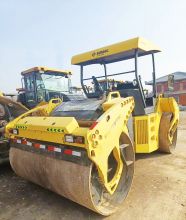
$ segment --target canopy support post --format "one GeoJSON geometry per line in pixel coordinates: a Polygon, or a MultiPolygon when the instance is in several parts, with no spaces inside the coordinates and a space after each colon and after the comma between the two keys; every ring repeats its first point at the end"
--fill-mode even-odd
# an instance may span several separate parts
{"type": "Polygon", "coordinates": [[[102,65],[104,66],[104,70],[106,83],[106,90],[108,90],[108,83],[107,72],[107,68],[105,63],[102,65]]]}
{"type": "Polygon", "coordinates": [[[84,85],[83,72],[83,65],[81,65],[80,68],[80,80],[82,88],[85,94],[87,94],[87,92],[84,85]]]}
{"type": "Polygon", "coordinates": [[[135,53],[135,74],[136,80],[138,84],[140,92],[140,93],[142,100],[144,108],[146,107],[145,99],[143,90],[141,82],[138,75],[138,51],[136,48],[135,53]]]}
{"type": "Polygon", "coordinates": [[[156,78],[155,65],[154,53],[152,53],[152,59],[153,73],[152,71],[153,79],[153,96],[156,97],[156,92],[157,94],[156,87],[156,78]]]}

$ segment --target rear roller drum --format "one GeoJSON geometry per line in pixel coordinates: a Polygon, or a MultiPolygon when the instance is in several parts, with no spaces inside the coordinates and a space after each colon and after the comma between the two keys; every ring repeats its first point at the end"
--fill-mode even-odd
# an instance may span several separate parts
{"type": "Polygon", "coordinates": [[[159,151],[165,153],[173,153],[174,149],[175,150],[177,139],[177,127],[174,133],[173,135],[172,133],[173,138],[171,143],[169,140],[168,135],[172,118],[172,113],[166,112],[164,114],[163,112],[160,123],[159,136],[159,151]]]}

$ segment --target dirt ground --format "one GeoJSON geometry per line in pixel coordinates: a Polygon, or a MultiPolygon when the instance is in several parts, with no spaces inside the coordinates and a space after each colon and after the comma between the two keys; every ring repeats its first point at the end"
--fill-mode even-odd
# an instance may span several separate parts
{"type": "Polygon", "coordinates": [[[181,220],[186,219],[186,112],[181,112],[181,122],[179,126],[179,130],[177,148],[174,154],[170,155],[166,155],[158,153],[157,152],[149,155],[136,155],[135,174],[132,188],[127,199],[126,199],[119,212],[109,217],[102,217],[83,207],[55,194],[36,185],[26,181],[16,176],[11,169],[9,165],[0,166],[0,220],[64,220],[104,219],[111,220],[115,219],[120,220],[146,219],[181,220]]]}

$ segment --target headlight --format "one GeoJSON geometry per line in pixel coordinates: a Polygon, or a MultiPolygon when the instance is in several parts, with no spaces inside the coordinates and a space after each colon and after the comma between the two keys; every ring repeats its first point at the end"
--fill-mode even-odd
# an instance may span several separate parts
{"type": "Polygon", "coordinates": [[[65,142],[73,143],[74,141],[74,139],[72,135],[65,135],[65,142]]]}
{"type": "Polygon", "coordinates": [[[18,129],[13,129],[12,132],[14,135],[18,135],[19,131],[18,133],[18,129]]]}
{"type": "Polygon", "coordinates": [[[77,136],[69,135],[65,135],[65,142],[72,143],[84,144],[84,137],[82,136],[77,136]]]}

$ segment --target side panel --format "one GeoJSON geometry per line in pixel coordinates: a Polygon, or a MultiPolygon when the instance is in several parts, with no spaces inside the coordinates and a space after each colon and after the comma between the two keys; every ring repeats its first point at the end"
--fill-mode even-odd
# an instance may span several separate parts
{"type": "Polygon", "coordinates": [[[138,153],[149,153],[154,151],[158,149],[158,141],[159,143],[158,136],[159,128],[160,118],[158,113],[150,113],[152,114],[142,116],[138,116],[134,117],[134,140],[135,152],[138,153]]]}

